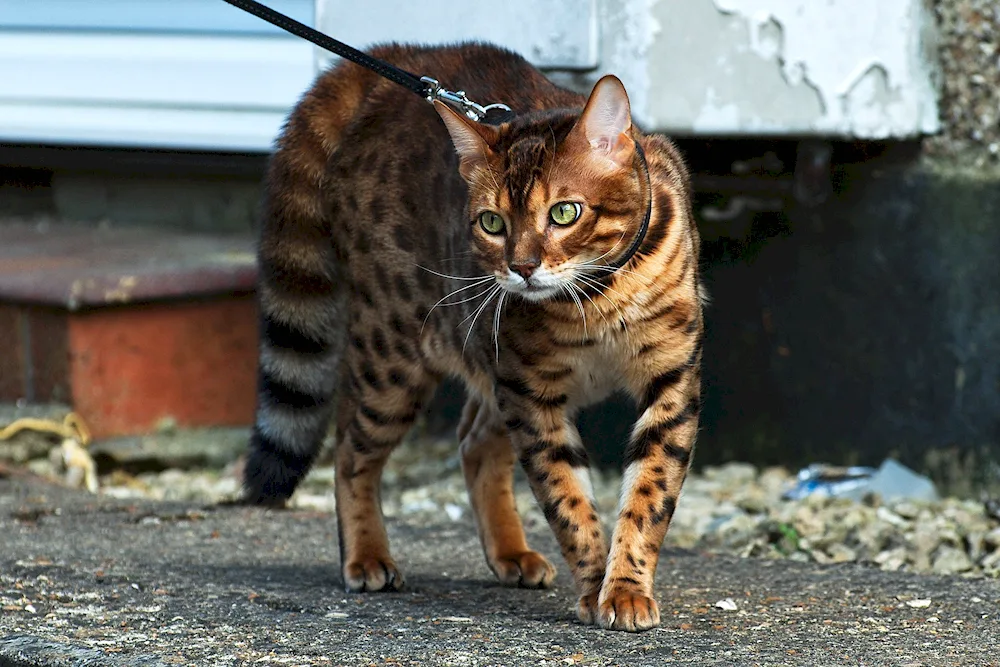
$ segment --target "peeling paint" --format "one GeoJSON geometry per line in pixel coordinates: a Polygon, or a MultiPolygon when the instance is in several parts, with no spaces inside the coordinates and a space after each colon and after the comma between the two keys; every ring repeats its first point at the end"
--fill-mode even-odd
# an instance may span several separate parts
{"type": "Polygon", "coordinates": [[[822,102],[823,112],[809,122],[811,130],[871,137],[885,137],[934,132],[939,129],[934,91],[930,75],[930,64],[926,62],[919,44],[926,19],[920,0],[842,0],[827,2],[812,0],[712,0],[719,11],[743,21],[749,34],[750,49],[760,57],[777,61],[790,86],[805,81],[816,90],[822,102]],[[781,44],[776,50],[771,35],[778,30],[781,44]]]}
{"type": "Polygon", "coordinates": [[[587,74],[553,74],[558,81],[584,92],[604,73],[616,73],[627,86],[635,118],[644,128],[678,134],[822,135],[874,139],[917,136],[938,131],[937,94],[932,81],[935,64],[927,56],[922,42],[930,20],[920,0],[648,0],[622,0],[600,3],[600,68],[587,74]]]}
{"type": "Polygon", "coordinates": [[[558,81],[586,94],[601,75],[612,72],[621,78],[628,91],[635,120],[645,129],[675,134],[835,136],[872,139],[917,136],[938,131],[937,94],[933,82],[936,65],[924,42],[933,24],[924,0],[601,0],[507,0],[503,18],[490,9],[462,0],[432,0],[400,14],[397,0],[378,0],[388,21],[372,23],[344,0],[317,0],[319,26],[355,44],[396,39],[438,42],[474,37],[484,38],[518,49],[558,81]],[[442,24],[437,16],[448,16],[452,19],[442,24]]]}

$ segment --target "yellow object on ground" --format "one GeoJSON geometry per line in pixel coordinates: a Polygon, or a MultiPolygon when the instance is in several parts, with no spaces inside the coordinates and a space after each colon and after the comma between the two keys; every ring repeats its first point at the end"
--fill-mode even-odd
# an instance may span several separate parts
{"type": "Polygon", "coordinates": [[[91,434],[84,421],[78,414],[71,412],[60,422],[51,419],[31,418],[20,418],[6,426],[0,427],[0,441],[9,440],[22,431],[29,431],[52,434],[62,438],[62,443],[50,453],[49,458],[56,467],[65,471],[66,482],[75,487],[83,486],[92,493],[97,493],[99,489],[95,462],[86,448],[91,442],[91,434]]]}

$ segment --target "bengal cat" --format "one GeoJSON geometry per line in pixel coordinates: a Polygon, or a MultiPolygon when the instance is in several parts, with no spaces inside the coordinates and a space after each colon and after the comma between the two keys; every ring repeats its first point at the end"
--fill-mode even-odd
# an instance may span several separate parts
{"type": "Polygon", "coordinates": [[[400,589],[404,579],[390,553],[380,507],[380,477],[387,458],[411,426],[442,376],[462,378],[469,395],[458,432],[463,470],[487,564],[504,585],[548,588],[556,575],[552,564],[528,546],[512,493],[513,466],[519,461],[560,545],[579,591],[578,618],[605,628],[635,631],[657,626],[661,617],[651,592],[660,549],[691,459],[699,411],[702,320],[698,278],[698,236],[691,215],[689,180],[679,153],[666,138],[642,134],[631,122],[627,94],[617,77],[601,78],[587,99],[557,87],[514,53],[478,43],[443,48],[387,46],[372,54],[409,71],[434,75],[478,101],[502,101],[513,107],[513,118],[499,125],[478,124],[439,102],[433,105],[353,64],[340,64],[322,76],[293,110],[270,164],[259,253],[261,321],[259,401],[244,481],[249,502],[280,503],[289,497],[318,454],[331,418],[335,421],[336,502],[343,580],[350,591],[400,589]],[[610,546],[604,535],[589,481],[588,458],[573,420],[577,411],[622,388],[636,398],[640,412],[625,453],[622,498],[610,546]]]}

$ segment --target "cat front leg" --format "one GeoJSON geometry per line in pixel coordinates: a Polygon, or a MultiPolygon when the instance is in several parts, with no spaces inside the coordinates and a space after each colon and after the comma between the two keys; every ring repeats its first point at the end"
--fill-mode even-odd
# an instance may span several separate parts
{"type": "Polygon", "coordinates": [[[515,502],[513,490],[513,471],[516,459],[509,435],[497,411],[477,396],[471,396],[465,405],[459,430],[461,461],[467,487],[485,557],[491,570],[503,585],[530,588],[549,588],[557,571],[545,557],[529,548],[515,502]]]}
{"type": "Polygon", "coordinates": [[[498,387],[498,398],[503,416],[520,462],[528,478],[532,491],[557,539],[563,556],[570,568],[580,599],[577,611],[581,621],[594,623],[594,606],[603,581],[608,550],[604,533],[594,499],[589,473],[589,460],[576,429],[565,409],[566,398],[565,394],[535,393],[521,384],[509,382],[498,387]]]}
{"type": "Polygon", "coordinates": [[[633,371],[644,376],[639,394],[640,415],[634,427],[625,456],[619,513],[612,539],[607,569],[598,600],[597,621],[604,628],[631,631],[641,631],[660,625],[660,613],[652,592],[659,552],[675,508],[692,456],[700,407],[700,343],[696,342],[685,362],[667,367],[649,361],[633,371]],[[648,372],[659,367],[661,372],[648,372]]]}

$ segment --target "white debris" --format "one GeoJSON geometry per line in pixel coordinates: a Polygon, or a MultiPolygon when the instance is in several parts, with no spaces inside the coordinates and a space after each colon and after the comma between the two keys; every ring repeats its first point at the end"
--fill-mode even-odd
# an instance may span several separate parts
{"type": "Polygon", "coordinates": [[[906,605],[912,608],[925,608],[929,607],[931,603],[931,599],[914,599],[906,601],[906,605]]]}
{"type": "Polygon", "coordinates": [[[737,606],[735,602],[732,598],[727,598],[717,601],[714,606],[725,611],[737,611],[737,606]]]}

